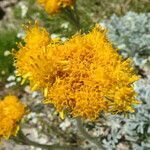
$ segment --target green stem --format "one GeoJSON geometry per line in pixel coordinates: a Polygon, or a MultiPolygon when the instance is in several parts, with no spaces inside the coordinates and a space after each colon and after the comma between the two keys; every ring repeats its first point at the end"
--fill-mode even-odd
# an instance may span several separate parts
{"type": "Polygon", "coordinates": [[[66,15],[68,18],[68,19],[77,29],[79,32],[81,30],[80,19],[78,15],[77,9],[75,5],[73,10],[70,8],[65,8],[64,11],[66,15]]]}
{"type": "Polygon", "coordinates": [[[84,150],[81,148],[76,146],[64,145],[55,144],[51,145],[41,144],[31,140],[28,138],[27,137],[24,133],[20,130],[18,134],[18,135],[19,136],[12,139],[18,143],[20,143],[26,145],[31,145],[37,147],[39,147],[43,149],[52,150],[78,150],[76,149],[80,150],[84,150]]]}
{"type": "Polygon", "coordinates": [[[79,30],[81,29],[80,18],[78,12],[76,4],[74,7],[74,15],[76,19],[75,18],[77,26],[79,30]]]}
{"type": "Polygon", "coordinates": [[[83,123],[81,119],[79,118],[77,118],[77,125],[78,129],[82,136],[88,140],[88,141],[92,143],[96,146],[98,150],[102,150],[105,148],[102,147],[102,143],[101,142],[96,139],[98,138],[95,138],[89,135],[85,130],[83,126],[83,123]]]}

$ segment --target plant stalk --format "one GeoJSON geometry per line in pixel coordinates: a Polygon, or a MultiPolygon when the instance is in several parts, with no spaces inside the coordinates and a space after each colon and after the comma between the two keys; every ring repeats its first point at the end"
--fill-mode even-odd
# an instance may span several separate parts
{"type": "Polygon", "coordinates": [[[66,15],[69,21],[76,27],[77,31],[80,31],[81,29],[80,19],[77,11],[77,7],[75,6],[74,5],[74,9],[68,8],[66,8],[65,7],[64,12],[66,15]]]}
{"type": "Polygon", "coordinates": [[[97,138],[95,138],[89,135],[86,131],[83,126],[83,123],[81,119],[79,118],[76,119],[77,123],[77,126],[79,131],[82,136],[90,142],[94,144],[97,148],[99,150],[103,150],[104,148],[102,146],[101,142],[98,141],[97,138]]]}

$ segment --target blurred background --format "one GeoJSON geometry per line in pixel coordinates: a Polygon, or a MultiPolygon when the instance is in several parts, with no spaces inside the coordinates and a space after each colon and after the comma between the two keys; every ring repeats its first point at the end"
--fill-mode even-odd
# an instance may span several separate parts
{"type": "MultiPolygon", "coordinates": [[[[102,144],[108,150],[149,150],[150,148],[150,1],[148,0],[77,0],[77,7],[81,23],[82,31],[86,32],[96,23],[100,24],[104,27],[108,29],[108,36],[115,46],[119,48],[119,53],[125,58],[132,57],[137,73],[141,75],[141,79],[135,84],[135,90],[139,93],[138,97],[142,102],[142,104],[136,108],[136,113],[124,118],[123,116],[109,116],[102,124],[106,126],[101,127],[101,122],[93,123],[84,123],[85,128],[89,134],[98,138],[99,134],[103,133],[102,144]]],[[[62,120],[59,118],[53,107],[49,106],[45,106],[41,104],[42,96],[39,92],[31,92],[27,83],[22,86],[20,84],[21,78],[15,76],[15,70],[13,64],[12,49],[17,49],[16,43],[21,41],[25,34],[22,25],[28,23],[29,21],[34,23],[35,20],[39,20],[40,24],[50,32],[52,37],[58,37],[64,40],[77,32],[76,31],[75,27],[67,21],[65,14],[49,15],[44,11],[42,7],[37,4],[35,0],[0,0],[0,98],[10,93],[16,95],[32,107],[32,112],[24,119],[23,123],[24,131],[33,139],[38,142],[51,144],[59,142],[61,143],[76,144],[81,144],[90,149],[94,148],[91,143],[87,143],[87,141],[81,137],[80,137],[74,120],[69,118],[62,120]]],[[[0,150],[29,150],[35,149],[40,150],[40,148],[17,144],[10,140],[0,145],[0,150]]]]}

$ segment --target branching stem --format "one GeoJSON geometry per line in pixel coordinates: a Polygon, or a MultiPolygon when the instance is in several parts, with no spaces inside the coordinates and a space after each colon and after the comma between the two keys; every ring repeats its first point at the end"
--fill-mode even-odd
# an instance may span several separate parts
{"type": "Polygon", "coordinates": [[[94,144],[97,148],[99,150],[103,150],[104,148],[102,146],[101,142],[96,139],[98,138],[95,138],[89,135],[86,131],[83,126],[83,123],[81,119],[79,118],[77,118],[77,126],[79,131],[82,136],[90,142],[94,144]]]}

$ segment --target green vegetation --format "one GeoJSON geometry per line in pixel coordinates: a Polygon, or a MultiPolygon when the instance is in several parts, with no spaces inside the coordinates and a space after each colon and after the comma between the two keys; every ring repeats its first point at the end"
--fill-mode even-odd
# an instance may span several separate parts
{"type": "Polygon", "coordinates": [[[14,68],[13,67],[12,63],[13,64],[11,53],[12,48],[15,48],[16,46],[16,41],[17,43],[19,39],[17,37],[17,31],[15,30],[11,30],[5,29],[7,30],[1,30],[0,33],[1,37],[0,35],[0,69],[2,74],[5,74],[5,76],[12,73],[14,68]]]}

